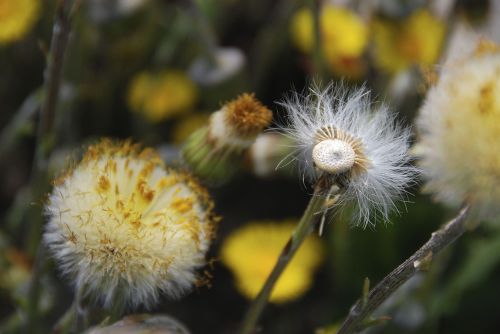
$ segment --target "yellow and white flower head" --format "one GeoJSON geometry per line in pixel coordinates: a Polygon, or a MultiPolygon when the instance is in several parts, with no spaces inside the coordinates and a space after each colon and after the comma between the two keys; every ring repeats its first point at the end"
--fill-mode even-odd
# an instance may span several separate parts
{"type": "Polygon", "coordinates": [[[421,162],[427,181],[426,188],[435,195],[436,199],[451,206],[457,207],[465,203],[471,203],[475,220],[492,220],[500,218],[500,76],[500,47],[490,42],[481,41],[473,54],[446,63],[435,86],[431,88],[421,109],[417,122],[420,137],[415,151],[421,158],[421,162]]]}
{"type": "Polygon", "coordinates": [[[176,299],[186,292],[197,282],[196,270],[205,264],[205,256],[213,236],[215,226],[212,211],[213,205],[206,191],[186,174],[166,168],[155,152],[150,149],[142,149],[128,142],[118,143],[105,140],[88,148],[81,162],[57,180],[45,209],[48,220],[43,239],[64,274],[72,279],[76,287],[92,298],[101,302],[107,307],[136,307],[141,305],[151,308],[158,300],[161,293],[176,299]]]}
{"type": "Polygon", "coordinates": [[[205,181],[214,184],[219,184],[225,181],[239,169],[245,152],[254,142],[257,137],[272,121],[272,112],[251,94],[245,93],[240,95],[235,99],[226,103],[218,110],[211,114],[207,126],[202,128],[195,132],[187,139],[182,151],[183,158],[193,173],[205,181]]]}
{"type": "Polygon", "coordinates": [[[408,149],[410,132],[399,125],[392,113],[383,105],[372,111],[369,92],[366,88],[349,91],[342,86],[333,84],[322,90],[313,86],[304,97],[296,93],[282,104],[288,111],[288,125],[283,127],[284,132],[294,140],[297,149],[295,155],[291,158],[299,161],[306,176],[315,181],[322,176],[342,185],[344,189],[338,204],[351,201],[356,202],[357,209],[353,219],[353,224],[364,226],[373,225],[377,217],[387,221],[390,210],[395,209],[395,202],[406,194],[405,187],[413,182],[416,171],[415,167],[409,165],[408,149]]]}

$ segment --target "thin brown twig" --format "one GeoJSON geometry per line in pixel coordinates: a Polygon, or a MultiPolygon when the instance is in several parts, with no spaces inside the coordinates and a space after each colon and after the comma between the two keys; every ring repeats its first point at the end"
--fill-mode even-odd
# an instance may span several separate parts
{"type": "Polygon", "coordinates": [[[37,136],[37,159],[44,160],[48,158],[52,145],[48,145],[53,139],[57,105],[62,77],[63,64],[71,29],[71,23],[70,12],[74,2],[73,0],[61,0],[57,9],[52,35],[50,49],[47,66],[44,75],[45,78],[44,83],[44,100],[40,112],[37,136]]]}
{"type": "Polygon", "coordinates": [[[419,271],[424,270],[430,263],[433,256],[452,243],[465,232],[465,220],[469,210],[469,206],[464,206],[456,217],[438,230],[432,233],[431,238],[419,249],[411,256],[390,273],[370,291],[366,297],[359,300],[352,306],[348,316],[344,321],[337,333],[338,334],[348,334],[357,332],[363,328],[363,321],[394,292],[404,283],[419,271]]]}
{"type": "MultiPolygon", "coordinates": [[[[33,199],[37,200],[47,192],[49,186],[48,161],[55,142],[55,126],[56,114],[65,55],[70,35],[72,11],[79,0],[61,0],[58,5],[54,23],[48,60],[44,76],[44,99],[40,111],[37,133],[37,143],[31,178],[31,195],[33,199]]],[[[29,333],[35,333],[41,330],[38,326],[39,317],[38,312],[40,293],[40,277],[44,267],[43,262],[44,256],[40,244],[43,219],[40,207],[35,205],[30,211],[30,230],[27,241],[30,254],[36,256],[28,291],[28,299],[26,323],[25,331],[29,333]]]]}

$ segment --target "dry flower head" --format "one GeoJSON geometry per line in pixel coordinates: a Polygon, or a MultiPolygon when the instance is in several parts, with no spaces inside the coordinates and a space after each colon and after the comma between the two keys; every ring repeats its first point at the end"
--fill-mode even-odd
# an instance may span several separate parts
{"type": "Polygon", "coordinates": [[[478,43],[476,49],[471,54],[447,63],[442,69],[437,84],[431,88],[421,109],[417,122],[420,137],[415,152],[421,159],[421,164],[427,178],[426,190],[433,193],[436,199],[456,208],[466,202],[472,205],[474,219],[497,219],[500,215],[499,204],[500,198],[500,143],[499,139],[500,129],[500,54],[498,46],[491,42],[483,40],[478,43]]]}
{"type": "Polygon", "coordinates": [[[224,107],[228,124],[231,124],[240,135],[244,137],[249,136],[255,136],[259,133],[266,127],[269,125],[272,119],[272,112],[258,100],[255,98],[255,94],[243,93],[235,99],[225,104],[224,107]]]}
{"type": "Polygon", "coordinates": [[[48,222],[44,236],[45,243],[66,275],[70,277],[78,288],[83,288],[86,293],[108,306],[121,303],[133,307],[140,305],[153,306],[161,293],[174,297],[179,297],[192,287],[197,279],[196,269],[205,264],[205,254],[213,237],[215,225],[212,210],[213,205],[206,191],[189,175],[166,168],[154,150],[141,148],[130,142],[116,143],[106,139],[88,148],[81,162],[57,180],[46,207],[48,222]]]}
{"type": "Polygon", "coordinates": [[[314,183],[323,175],[343,187],[344,191],[337,205],[341,206],[345,202],[352,201],[356,203],[354,223],[364,226],[373,225],[376,217],[388,220],[389,212],[395,208],[395,200],[405,198],[405,188],[414,181],[416,169],[409,164],[408,146],[409,142],[409,131],[401,127],[384,105],[372,109],[368,90],[363,88],[350,91],[341,85],[330,85],[325,90],[313,85],[303,97],[296,93],[283,103],[288,111],[288,124],[282,127],[283,133],[294,141],[297,150],[282,162],[298,160],[305,174],[314,183]]]}

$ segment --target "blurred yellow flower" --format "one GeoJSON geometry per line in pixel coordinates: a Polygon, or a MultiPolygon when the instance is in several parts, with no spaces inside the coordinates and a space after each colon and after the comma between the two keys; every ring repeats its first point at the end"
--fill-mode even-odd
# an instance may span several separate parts
{"type": "MultiPolygon", "coordinates": [[[[250,299],[257,295],[275,264],[281,251],[287,242],[296,224],[292,222],[279,223],[269,222],[253,222],[235,231],[224,241],[221,251],[222,262],[234,273],[237,283],[237,288],[241,294],[250,299]]],[[[305,241],[279,279],[270,297],[270,302],[281,303],[293,300],[303,295],[311,287],[313,272],[323,260],[323,248],[318,238],[314,236],[305,241]]]]}
{"type": "Polygon", "coordinates": [[[153,122],[158,122],[187,111],[195,106],[197,98],[197,90],[195,85],[186,74],[180,71],[172,70],[166,70],[155,74],[144,72],[137,74],[132,80],[129,88],[128,97],[128,102],[129,106],[133,111],[141,113],[148,119],[153,122]]]}
{"type": "Polygon", "coordinates": [[[172,132],[172,141],[177,144],[181,144],[194,132],[200,128],[208,124],[209,120],[210,114],[206,113],[193,113],[195,114],[187,115],[179,120],[174,126],[172,132]]]}
{"type": "Polygon", "coordinates": [[[2,255],[0,258],[0,289],[12,290],[21,285],[26,283],[29,280],[31,272],[31,263],[24,253],[14,248],[1,249],[2,255]]]}
{"type": "Polygon", "coordinates": [[[422,9],[416,11],[404,21],[400,22],[392,21],[385,19],[376,19],[373,25],[374,50],[375,64],[381,69],[391,73],[394,73],[405,69],[412,65],[431,65],[435,63],[439,57],[445,34],[446,28],[445,23],[434,17],[426,10],[422,9]]]}
{"type": "Polygon", "coordinates": [[[356,80],[362,78],[366,72],[367,68],[365,61],[362,57],[336,57],[338,58],[327,59],[329,68],[330,68],[331,72],[338,76],[356,80]]]}
{"type": "Polygon", "coordinates": [[[316,329],[315,334],[333,334],[337,333],[340,328],[341,323],[336,323],[327,326],[323,328],[320,328],[316,329]]]}
{"type": "Polygon", "coordinates": [[[0,44],[12,42],[21,39],[32,27],[36,21],[39,15],[41,0],[0,0],[0,44]]]}
{"type": "MultiPolygon", "coordinates": [[[[361,56],[366,47],[368,39],[368,30],[366,25],[362,19],[356,14],[348,9],[330,5],[326,5],[321,9],[320,20],[322,39],[322,47],[325,59],[334,73],[341,75],[355,76],[363,67],[350,65],[361,63],[361,56]],[[342,66],[345,62],[346,66],[342,66]]],[[[311,12],[308,8],[303,8],[296,13],[292,19],[291,26],[291,31],[292,39],[297,48],[309,55],[313,49],[314,40],[313,17],[311,12]]]]}
{"type": "Polygon", "coordinates": [[[325,6],[322,11],[320,21],[321,19],[322,37],[324,42],[323,46],[327,59],[335,58],[336,56],[355,57],[362,54],[367,44],[368,35],[368,31],[366,26],[362,19],[353,12],[345,8],[329,6],[325,6]]]}

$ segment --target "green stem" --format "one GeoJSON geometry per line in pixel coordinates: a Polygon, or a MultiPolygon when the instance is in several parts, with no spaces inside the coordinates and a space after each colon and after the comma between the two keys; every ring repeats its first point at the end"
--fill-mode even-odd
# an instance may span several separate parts
{"type": "Polygon", "coordinates": [[[313,34],[314,38],[313,51],[314,77],[322,81],[322,79],[326,79],[326,73],[324,61],[323,56],[322,33],[321,28],[321,0],[309,0],[309,6],[312,13],[313,21],[313,34]]]}
{"type": "MultiPolygon", "coordinates": [[[[239,331],[240,334],[248,334],[253,333],[259,319],[268,301],[274,286],[290,261],[304,241],[314,230],[321,217],[318,213],[324,209],[326,197],[322,196],[324,192],[321,179],[317,185],[314,193],[303,215],[287,243],[283,249],[271,273],[268,277],[264,285],[259,293],[252,303],[244,318],[239,331]]],[[[339,192],[340,188],[334,185],[336,191],[330,195],[336,196],[339,192]]]]}
{"type": "Polygon", "coordinates": [[[5,161],[5,157],[14,146],[25,136],[32,135],[32,125],[35,114],[38,112],[40,104],[40,89],[37,89],[28,96],[12,119],[2,130],[0,137],[0,161],[5,161]]]}
{"type": "Polygon", "coordinates": [[[190,13],[193,18],[196,29],[196,36],[198,37],[198,41],[200,45],[203,49],[205,56],[210,64],[215,67],[217,64],[217,59],[216,55],[217,49],[217,39],[213,27],[210,23],[208,18],[202,10],[200,6],[196,0],[188,0],[189,10],[190,13]]]}

